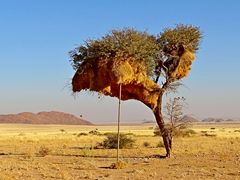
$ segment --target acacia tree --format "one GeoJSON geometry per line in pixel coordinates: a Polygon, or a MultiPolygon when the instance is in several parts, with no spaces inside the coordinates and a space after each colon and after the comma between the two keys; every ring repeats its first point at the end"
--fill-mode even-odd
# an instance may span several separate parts
{"type": "Polygon", "coordinates": [[[170,130],[173,134],[173,136],[175,132],[185,128],[189,126],[191,122],[192,121],[184,116],[184,114],[183,109],[185,105],[185,100],[187,100],[183,97],[174,97],[172,100],[171,97],[167,103],[166,102],[165,112],[166,110],[165,115],[166,119],[168,119],[169,123],[169,128],[170,130]]]}
{"type": "MultiPolygon", "coordinates": [[[[176,132],[181,131],[179,130],[187,128],[190,125],[192,121],[184,115],[184,110],[183,110],[186,104],[185,101],[187,100],[183,97],[173,97],[175,98],[170,98],[166,103],[165,107],[164,108],[164,119],[168,121],[167,125],[168,125],[167,127],[170,132],[172,136],[174,136],[176,132]]],[[[155,136],[156,135],[160,135],[159,128],[160,127],[156,127],[154,131],[155,136]]]]}
{"type": "Polygon", "coordinates": [[[140,101],[150,108],[154,114],[162,136],[167,153],[166,156],[170,158],[171,145],[171,137],[169,132],[165,125],[162,113],[162,96],[169,90],[174,90],[179,84],[179,80],[188,75],[191,65],[199,46],[199,42],[201,38],[201,34],[198,27],[190,25],[177,25],[176,27],[166,29],[161,33],[156,36],[145,32],[141,32],[134,29],[128,28],[121,30],[112,30],[111,32],[99,39],[86,41],[84,44],[70,52],[72,65],[76,72],[72,80],[72,88],[73,92],[78,92],[82,90],[88,90],[97,92],[106,95],[114,97],[118,97],[119,93],[119,88],[121,85],[122,93],[121,100],[135,99],[140,101]]]}

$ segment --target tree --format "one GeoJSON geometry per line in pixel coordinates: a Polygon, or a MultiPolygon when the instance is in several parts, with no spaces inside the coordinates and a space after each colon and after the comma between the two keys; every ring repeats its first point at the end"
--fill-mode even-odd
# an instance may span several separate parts
{"type": "Polygon", "coordinates": [[[189,25],[177,25],[176,27],[166,29],[157,36],[145,32],[141,32],[134,29],[128,28],[120,30],[112,30],[111,32],[99,39],[86,41],[84,44],[70,52],[72,66],[76,72],[72,79],[72,88],[73,92],[78,92],[82,90],[88,90],[98,92],[98,93],[114,97],[118,97],[119,93],[119,88],[121,85],[122,93],[121,100],[135,99],[140,101],[150,108],[154,114],[162,136],[167,153],[166,156],[170,158],[170,145],[171,141],[170,134],[165,125],[162,114],[162,97],[167,91],[176,89],[179,82],[183,77],[187,76],[195,57],[195,53],[198,49],[201,36],[199,28],[189,25]]]}
{"type": "MultiPolygon", "coordinates": [[[[187,100],[183,97],[174,97],[173,99],[171,98],[168,100],[164,109],[165,109],[164,115],[164,119],[168,121],[166,128],[168,129],[171,138],[176,135],[180,135],[182,132],[184,136],[184,133],[181,131],[187,128],[192,122],[191,118],[190,120],[185,114],[184,116],[184,108],[186,104],[185,101],[187,100]]],[[[157,126],[154,131],[155,136],[156,135],[160,135],[159,129],[157,126]]]]}
{"type": "Polygon", "coordinates": [[[183,108],[184,108],[186,99],[183,97],[175,97],[172,100],[171,97],[167,103],[166,102],[165,112],[166,110],[165,116],[166,118],[169,122],[169,129],[173,135],[176,131],[187,128],[190,124],[191,122],[185,115],[184,117],[183,108]]]}

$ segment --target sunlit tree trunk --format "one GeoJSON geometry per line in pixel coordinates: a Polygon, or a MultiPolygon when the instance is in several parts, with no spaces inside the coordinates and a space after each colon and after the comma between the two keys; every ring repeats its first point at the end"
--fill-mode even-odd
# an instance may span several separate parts
{"type": "Polygon", "coordinates": [[[172,139],[171,134],[167,128],[166,129],[162,113],[162,100],[163,92],[161,92],[158,97],[158,101],[157,106],[156,108],[152,109],[153,112],[157,123],[159,127],[163,140],[166,151],[166,157],[170,157],[172,143],[172,139]]]}

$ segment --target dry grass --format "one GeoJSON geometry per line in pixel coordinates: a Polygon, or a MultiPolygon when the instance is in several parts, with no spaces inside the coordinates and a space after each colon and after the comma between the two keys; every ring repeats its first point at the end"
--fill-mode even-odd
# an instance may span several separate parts
{"type": "Polygon", "coordinates": [[[162,159],[159,155],[165,155],[164,147],[156,148],[162,138],[153,136],[154,125],[122,126],[120,132],[129,133],[133,133],[136,140],[136,145],[131,149],[121,149],[120,154],[121,160],[127,163],[126,168],[114,170],[109,168],[111,164],[116,163],[116,149],[94,149],[93,147],[98,143],[103,141],[105,136],[90,135],[78,136],[79,133],[86,133],[97,128],[101,134],[116,131],[116,126],[67,126],[45,125],[7,125],[0,125],[0,180],[4,179],[178,179],[239,179],[240,173],[239,167],[240,165],[240,124],[220,124],[196,125],[191,128],[198,133],[194,136],[183,138],[174,138],[173,151],[173,157],[169,159],[162,159]],[[47,154],[40,156],[40,150],[44,150],[48,149],[47,154]],[[64,128],[64,133],[59,130],[64,128]],[[146,146],[142,144],[151,144],[146,146]]]}

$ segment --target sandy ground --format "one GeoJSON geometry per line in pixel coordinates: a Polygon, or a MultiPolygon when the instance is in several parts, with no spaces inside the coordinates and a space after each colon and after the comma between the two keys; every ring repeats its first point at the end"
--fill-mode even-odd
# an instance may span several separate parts
{"type": "Polygon", "coordinates": [[[101,132],[109,132],[114,127],[104,126],[96,127],[52,126],[10,125],[0,125],[0,180],[11,179],[103,179],[145,179],[240,179],[240,124],[226,125],[217,125],[211,124],[192,127],[198,133],[190,137],[178,138],[174,138],[173,155],[170,159],[163,158],[159,155],[164,155],[164,148],[155,148],[160,138],[152,136],[152,125],[140,126],[128,126],[122,127],[122,132],[135,133],[136,145],[133,149],[124,149],[120,150],[120,159],[125,162],[126,166],[122,169],[109,169],[110,165],[116,162],[116,150],[100,149],[90,149],[98,142],[100,142],[106,137],[89,135],[87,136],[77,136],[79,132],[86,132],[92,129],[97,129],[101,132]],[[39,151],[45,147],[49,150],[46,156],[40,156],[39,151]],[[142,142],[149,142],[151,147],[144,147],[142,142]],[[206,137],[206,133],[212,134],[206,137]],[[64,132],[59,130],[64,128],[64,132]]]}

